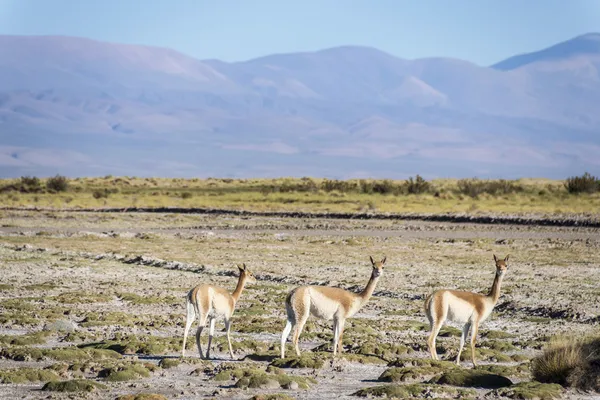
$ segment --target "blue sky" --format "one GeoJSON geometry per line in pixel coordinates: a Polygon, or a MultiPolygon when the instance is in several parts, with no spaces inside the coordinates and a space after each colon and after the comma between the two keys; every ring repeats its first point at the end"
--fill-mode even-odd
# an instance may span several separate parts
{"type": "Polygon", "coordinates": [[[0,0],[0,34],[44,35],[49,34],[79,36],[108,41],[169,47],[200,59],[215,58],[227,61],[238,61],[274,53],[316,50],[341,45],[363,45],[375,47],[400,57],[411,59],[432,56],[456,57],[486,66],[518,53],[534,51],[587,32],[600,32],[600,1],[596,0],[366,0],[304,0],[300,1],[266,0],[0,0]]]}

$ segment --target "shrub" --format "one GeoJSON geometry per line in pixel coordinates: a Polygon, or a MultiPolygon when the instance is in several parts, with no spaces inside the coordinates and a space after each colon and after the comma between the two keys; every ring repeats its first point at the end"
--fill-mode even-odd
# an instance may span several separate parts
{"type": "Polygon", "coordinates": [[[325,179],[321,184],[321,189],[327,192],[336,191],[343,193],[353,192],[358,191],[358,184],[354,181],[335,180],[325,179]]]}
{"type": "Polygon", "coordinates": [[[188,192],[185,192],[181,193],[181,198],[184,199],[188,199],[192,197],[192,193],[188,192]]]}
{"type": "Polygon", "coordinates": [[[414,180],[411,176],[405,183],[406,189],[409,194],[420,194],[425,193],[429,190],[430,186],[429,182],[428,182],[419,175],[417,174],[414,180]]]}
{"type": "Polygon", "coordinates": [[[42,191],[42,189],[39,178],[36,177],[22,176],[18,182],[7,185],[0,188],[0,192],[10,192],[15,191],[23,193],[37,193],[42,191]]]}
{"type": "Polygon", "coordinates": [[[538,381],[544,383],[556,383],[565,386],[569,386],[584,390],[600,392],[600,337],[586,338],[570,338],[553,339],[541,355],[532,361],[532,375],[538,381]]]}
{"type": "Polygon", "coordinates": [[[46,184],[47,189],[48,189],[55,192],[63,192],[67,190],[69,185],[67,178],[63,176],[57,174],[56,176],[49,178],[46,184]]]}
{"type": "Polygon", "coordinates": [[[475,198],[484,193],[492,195],[502,195],[514,193],[522,191],[524,189],[515,182],[502,179],[498,180],[481,180],[477,178],[470,179],[462,179],[457,182],[457,185],[459,193],[465,195],[475,198]]]}
{"type": "Polygon", "coordinates": [[[106,189],[102,190],[98,189],[96,190],[94,190],[92,194],[95,199],[107,198],[109,195],[108,191],[106,189]]]}
{"type": "Polygon", "coordinates": [[[35,177],[24,176],[22,177],[21,178],[21,191],[30,192],[37,192],[41,190],[41,184],[39,178],[35,177]]]}
{"type": "Polygon", "coordinates": [[[600,181],[597,177],[593,176],[587,172],[586,172],[581,176],[568,177],[565,183],[565,187],[569,193],[594,193],[600,190],[600,181]]]}

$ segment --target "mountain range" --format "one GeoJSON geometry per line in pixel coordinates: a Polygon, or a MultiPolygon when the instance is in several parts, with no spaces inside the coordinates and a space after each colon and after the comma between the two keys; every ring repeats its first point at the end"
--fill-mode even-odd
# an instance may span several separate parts
{"type": "Polygon", "coordinates": [[[504,177],[541,176],[559,178],[584,172],[600,173],[600,34],[588,33],[533,53],[517,55],[487,67],[462,60],[447,58],[402,59],[371,47],[345,46],[310,52],[271,55],[242,62],[229,63],[216,60],[199,60],[166,48],[100,42],[82,38],[54,36],[0,36],[0,176],[96,175],[232,177],[300,176],[405,178],[417,174],[427,177],[504,177]]]}

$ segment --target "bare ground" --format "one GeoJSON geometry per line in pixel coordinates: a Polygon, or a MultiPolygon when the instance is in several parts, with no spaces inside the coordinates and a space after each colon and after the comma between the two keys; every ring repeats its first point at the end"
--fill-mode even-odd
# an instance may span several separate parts
{"type": "MultiPolygon", "coordinates": [[[[0,333],[2,352],[0,371],[54,368],[62,381],[79,377],[106,385],[105,389],[97,389],[88,397],[112,399],[125,394],[158,393],[170,398],[225,398],[248,399],[257,394],[284,393],[297,399],[326,398],[350,398],[359,389],[387,383],[377,381],[389,361],[426,358],[427,322],[422,310],[424,296],[435,289],[444,287],[487,292],[494,276],[493,255],[511,255],[509,269],[495,313],[483,324],[478,343],[478,358],[483,365],[507,366],[504,375],[516,383],[531,380],[527,365],[553,334],[588,334],[597,330],[599,307],[597,282],[600,275],[600,237],[598,229],[578,227],[461,224],[423,221],[318,219],[217,215],[65,213],[21,211],[3,211],[0,232],[0,333]],[[223,369],[265,369],[279,349],[279,335],[285,324],[283,300],[288,291],[300,284],[325,284],[358,291],[366,284],[370,271],[368,256],[388,258],[384,274],[371,301],[347,325],[344,356],[331,361],[331,353],[320,353],[325,361],[321,368],[283,368],[287,376],[310,377],[309,389],[243,389],[234,387],[239,377],[222,381],[214,378],[223,369]],[[224,343],[223,322],[217,322],[217,360],[200,361],[192,338],[184,361],[169,369],[162,360],[179,358],[185,315],[184,295],[194,284],[210,282],[233,290],[237,281],[235,264],[244,262],[254,271],[260,281],[245,290],[234,315],[232,328],[236,359],[231,365],[224,343]],[[31,349],[58,349],[89,346],[117,348],[125,359],[101,360],[96,356],[88,361],[53,353],[36,356],[31,349]],[[118,363],[133,362],[163,365],[131,380],[114,382],[103,376],[118,363]],[[49,333],[36,343],[24,345],[10,342],[44,330],[49,333]],[[15,358],[17,350],[26,355],[15,358]]],[[[45,380],[16,384],[0,384],[0,398],[59,398],[83,396],[41,391],[45,380]]],[[[303,352],[310,356],[319,345],[330,351],[331,323],[311,320],[301,338],[303,352]]],[[[442,358],[452,360],[457,350],[456,330],[438,339],[442,358]]],[[[497,398],[491,389],[470,388],[462,397],[497,398]]],[[[424,373],[400,384],[425,383],[434,376],[424,373]]],[[[564,398],[591,398],[593,396],[566,390],[564,398]]],[[[443,385],[439,397],[461,396],[443,385]]],[[[423,385],[422,397],[430,397],[431,385],[423,385]]],[[[463,368],[472,369],[470,361],[463,361],[463,368]]]]}

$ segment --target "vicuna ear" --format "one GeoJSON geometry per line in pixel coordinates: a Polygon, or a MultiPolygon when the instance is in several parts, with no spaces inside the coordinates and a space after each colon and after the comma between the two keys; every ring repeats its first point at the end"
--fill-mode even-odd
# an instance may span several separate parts
{"type": "Polygon", "coordinates": [[[381,264],[385,264],[387,258],[385,255],[384,257],[381,261],[381,264]]]}
{"type": "Polygon", "coordinates": [[[245,264],[237,264],[237,266],[240,271],[244,271],[245,269],[245,264]]]}
{"type": "Polygon", "coordinates": [[[509,258],[509,255],[507,255],[504,260],[506,262],[508,262],[509,258]]]}
{"type": "Polygon", "coordinates": [[[495,262],[499,261],[498,260],[495,254],[493,256],[495,262]]]}
{"type": "Polygon", "coordinates": [[[373,260],[372,256],[370,256],[370,260],[373,265],[375,264],[374,260],[373,260]]]}

